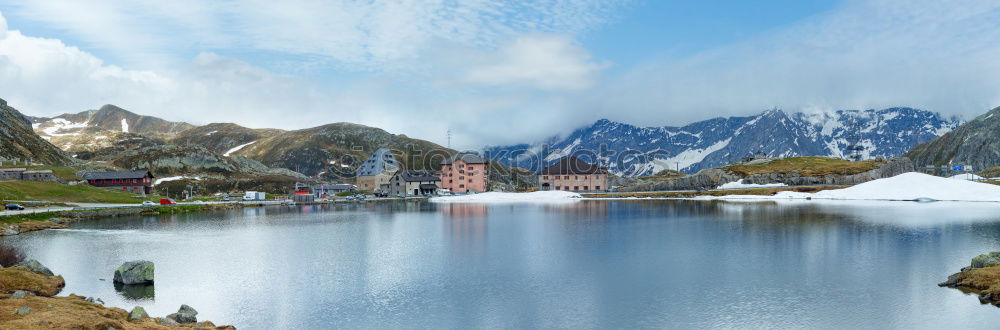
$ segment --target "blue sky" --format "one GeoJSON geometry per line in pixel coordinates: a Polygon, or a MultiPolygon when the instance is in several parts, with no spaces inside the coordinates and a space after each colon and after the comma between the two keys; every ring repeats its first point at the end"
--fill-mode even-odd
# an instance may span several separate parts
{"type": "Polygon", "coordinates": [[[109,102],[139,113],[195,123],[234,122],[252,127],[302,128],[345,120],[444,144],[445,132],[452,129],[458,148],[535,141],[606,118],[641,125],[679,125],[716,116],[745,115],[776,107],[792,112],[911,106],[969,118],[1000,104],[1000,28],[1000,4],[986,0],[756,1],[600,1],[596,0],[356,1],[297,0],[293,1],[123,1],[75,2],[52,0],[0,1],[0,96],[30,115],[50,115],[92,109],[109,102]]]}

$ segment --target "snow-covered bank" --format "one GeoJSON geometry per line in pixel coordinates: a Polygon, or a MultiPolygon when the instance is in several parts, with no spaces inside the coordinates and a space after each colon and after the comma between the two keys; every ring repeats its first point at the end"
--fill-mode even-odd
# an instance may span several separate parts
{"type": "Polygon", "coordinates": [[[581,194],[565,191],[537,191],[525,193],[491,192],[475,194],[452,196],[443,196],[430,198],[430,202],[443,203],[556,203],[575,202],[580,200],[581,194]]]}
{"type": "Polygon", "coordinates": [[[745,184],[741,178],[740,180],[723,184],[716,188],[721,190],[726,189],[734,189],[757,188],[782,187],[787,186],[786,184],[782,183],[758,184],[745,184]]]}
{"type": "Polygon", "coordinates": [[[870,181],[844,189],[826,190],[813,193],[806,193],[785,191],[769,196],[736,195],[722,196],[701,196],[694,199],[748,200],[789,199],[850,200],[875,200],[908,201],[923,199],[946,201],[1000,202],[1000,186],[977,182],[939,177],[915,172],[909,172],[892,177],[870,181]]]}
{"type": "Polygon", "coordinates": [[[154,181],[153,185],[155,186],[165,182],[180,180],[185,179],[190,179],[198,181],[202,179],[199,177],[177,176],[173,176],[175,177],[169,177],[159,178],[154,181]]]}

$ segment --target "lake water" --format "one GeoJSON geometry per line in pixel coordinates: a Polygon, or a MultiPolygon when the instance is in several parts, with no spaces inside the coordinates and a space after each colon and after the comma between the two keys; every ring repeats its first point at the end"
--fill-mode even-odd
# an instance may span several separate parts
{"type": "Polygon", "coordinates": [[[66,230],[51,230],[4,238],[67,279],[64,295],[74,293],[103,299],[108,305],[128,309],[139,304],[156,317],[172,313],[184,302],[199,310],[198,318],[246,329],[308,328],[901,328],[995,328],[1000,320],[1000,308],[979,304],[975,296],[935,286],[979,253],[1000,249],[1000,207],[987,204],[927,203],[735,203],[684,201],[585,201],[561,205],[389,203],[251,208],[223,212],[152,217],[130,217],[79,222],[66,230]],[[122,261],[146,259],[156,263],[156,283],[152,298],[117,292],[111,282],[113,271],[122,261]]]}

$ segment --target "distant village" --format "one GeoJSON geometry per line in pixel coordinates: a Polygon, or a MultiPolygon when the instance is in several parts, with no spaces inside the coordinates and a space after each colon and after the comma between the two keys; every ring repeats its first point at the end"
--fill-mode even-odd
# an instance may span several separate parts
{"type": "MultiPolygon", "coordinates": [[[[297,202],[309,202],[320,199],[349,196],[362,196],[368,194],[378,197],[418,197],[478,193],[501,190],[501,185],[490,183],[490,161],[473,152],[460,152],[441,162],[440,171],[407,169],[389,149],[382,148],[375,151],[355,171],[355,184],[343,183],[310,185],[297,183],[287,198],[297,202]]],[[[594,165],[574,156],[568,156],[544,168],[532,177],[536,184],[528,190],[552,190],[582,192],[596,192],[608,190],[608,170],[604,167],[594,165]]],[[[123,191],[145,196],[154,193],[155,177],[150,170],[86,172],[81,175],[85,183],[92,186],[123,191]]],[[[51,170],[29,170],[25,168],[0,168],[0,180],[15,180],[55,182],[59,181],[51,170]]],[[[243,200],[264,200],[266,195],[260,192],[247,191],[243,200]]]]}

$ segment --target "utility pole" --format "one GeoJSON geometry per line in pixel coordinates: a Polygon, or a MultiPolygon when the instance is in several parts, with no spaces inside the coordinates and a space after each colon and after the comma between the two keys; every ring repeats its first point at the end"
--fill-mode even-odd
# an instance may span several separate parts
{"type": "Polygon", "coordinates": [[[447,137],[447,146],[450,150],[451,148],[451,139],[452,133],[450,129],[451,128],[449,128],[446,133],[447,137]]]}

